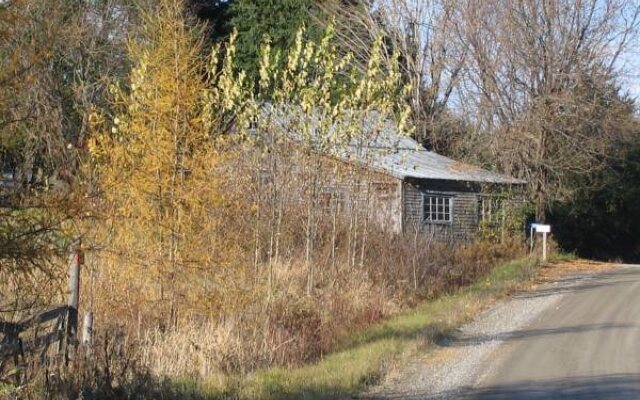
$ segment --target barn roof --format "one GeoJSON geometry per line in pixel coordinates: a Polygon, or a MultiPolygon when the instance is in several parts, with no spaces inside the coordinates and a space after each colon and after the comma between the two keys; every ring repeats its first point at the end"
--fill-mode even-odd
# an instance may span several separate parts
{"type": "MultiPolygon", "coordinates": [[[[400,133],[395,124],[388,120],[382,122],[379,115],[375,114],[361,119],[362,133],[355,138],[350,140],[348,145],[334,144],[331,139],[317,138],[316,142],[324,141],[323,146],[324,151],[345,161],[368,166],[375,170],[387,173],[397,178],[402,179],[410,178],[504,184],[525,184],[525,181],[503,174],[460,162],[427,150],[413,139],[400,133]]],[[[292,117],[292,109],[287,107],[286,111],[278,107],[267,107],[268,113],[287,134],[301,140],[300,136],[293,133],[298,131],[297,126],[299,119],[292,117]]],[[[311,125],[319,127],[321,118],[314,117],[311,125]]],[[[334,134],[340,129],[336,126],[332,126],[328,129],[334,134]]],[[[345,143],[338,139],[337,143],[345,143]]]]}
{"type": "Polygon", "coordinates": [[[391,145],[385,145],[363,146],[370,155],[362,157],[362,152],[354,151],[348,151],[343,153],[341,158],[354,161],[364,161],[374,169],[386,172],[400,179],[410,178],[461,181],[503,184],[523,184],[527,182],[507,175],[485,169],[469,164],[463,163],[427,150],[410,137],[397,136],[391,145]]]}

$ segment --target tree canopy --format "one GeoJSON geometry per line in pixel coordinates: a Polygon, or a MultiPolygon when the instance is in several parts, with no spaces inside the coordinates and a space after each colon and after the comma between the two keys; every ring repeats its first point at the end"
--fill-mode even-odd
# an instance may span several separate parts
{"type": "Polygon", "coordinates": [[[246,72],[250,80],[256,81],[259,74],[259,59],[260,49],[265,40],[269,40],[274,53],[283,53],[294,45],[296,33],[304,26],[306,39],[318,39],[321,35],[322,29],[318,29],[313,19],[319,15],[320,11],[313,0],[266,0],[262,1],[248,0],[235,0],[231,5],[231,25],[238,33],[237,66],[246,72]]]}

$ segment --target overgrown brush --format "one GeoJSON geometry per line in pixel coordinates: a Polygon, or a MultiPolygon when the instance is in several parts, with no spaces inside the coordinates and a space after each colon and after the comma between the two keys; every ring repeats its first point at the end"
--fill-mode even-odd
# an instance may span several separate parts
{"type": "Polygon", "coordinates": [[[7,382],[0,385],[0,399],[46,399],[57,400],[80,399],[105,400],[118,399],[157,399],[198,398],[195,394],[182,391],[166,378],[154,375],[150,369],[141,363],[138,343],[127,340],[120,331],[104,330],[96,339],[90,353],[83,347],[77,348],[68,364],[59,359],[42,364],[36,359],[28,361],[29,375],[18,385],[7,382]]]}
{"type": "Polygon", "coordinates": [[[424,242],[419,246],[417,280],[414,280],[413,259],[413,247],[403,248],[404,240],[380,233],[372,241],[365,265],[346,274],[337,274],[325,265],[317,266],[322,271],[311,296],[306,294],[306,277],[303,263],[291,261],[274,266],[274,284],[270,293],[256,292],[254,302],[236,315],[232,315],[217,321],[186,320],[176,329],[168,332],[150,331],[143,337],[143,362],[157,374],[167,376],[184,376],[197,379],[221,377],[227,374],[245,373],[256,369],[278,365],[291,366],[313,361],[337,348],[355,331],[376,323],[414,305],[421,300],[449,293],[476,280],[490,271],[492,267],[522,254],[522,247],[517,242],[498,245],[479,243],[460,246],[451,246],[424,242]]]}

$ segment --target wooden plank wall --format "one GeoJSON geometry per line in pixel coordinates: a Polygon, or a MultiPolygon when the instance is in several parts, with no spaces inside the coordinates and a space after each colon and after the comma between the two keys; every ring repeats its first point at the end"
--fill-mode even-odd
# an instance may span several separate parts
{"type": "Polygon", "coordinates": [[[383,182],[376,182],[371,185],[370,204],[371,215],[373,222],[385,230],[398,234],[402,233],[402,181],[392,178],[390,178],[383,182]]]}
{"type": "Polygon", "coordinates": [[[360,176],[360,181],[357,185],[337,179],[321,188],[321,192],[334,193],[342,191],[345,205],[342,209],[347,215],[358,213],[361,218],[367,217],[370,222],[387,231],[399,234],[402,233],[402,205],[401,201],[402,181],[384,174],[374,172],[370,172],[360,176]]]}

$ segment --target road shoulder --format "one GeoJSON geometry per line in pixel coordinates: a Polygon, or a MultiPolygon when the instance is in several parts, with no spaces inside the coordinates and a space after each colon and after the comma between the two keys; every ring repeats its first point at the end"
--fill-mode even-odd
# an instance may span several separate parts
{"type": "Polygon", "coordinates": [[[493,372],[485,366],[499,365],[495,357],[507,357],[509,350],[508,342],[520,333],[522,329],[540,317],[543,311],[553,307],[568,292],[576,286],[587,282],[598,274],[613,269],[614,265],[582,261],[571,261],[549,265],[541,268],[534,282],[528,290],[519,292],[498,302],[469,323],[456,330],[453,334],[436,342],[420,354],[413,355],[405,365],[388,376],[384,383],[371,390],[365,397],[371,399],[437,399],[454,398],[493,372]],[[502,347],[500,352],[495,351],[498,347],[502,347]]]}

